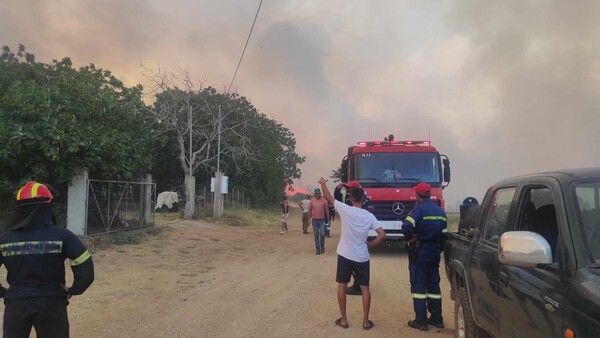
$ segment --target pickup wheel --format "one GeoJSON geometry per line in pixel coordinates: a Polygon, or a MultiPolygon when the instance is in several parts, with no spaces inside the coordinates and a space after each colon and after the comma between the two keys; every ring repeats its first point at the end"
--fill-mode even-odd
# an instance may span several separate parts
{"type": "Polygon", "coordinates": [[[486,338],[490,337],[487,332],[477,326],[474,320],[472,310],[469,304],[468,295],[466,289],[463,287],[458,289],[455,300],[454,313],[455,335],[456,338],[486,338]]]}

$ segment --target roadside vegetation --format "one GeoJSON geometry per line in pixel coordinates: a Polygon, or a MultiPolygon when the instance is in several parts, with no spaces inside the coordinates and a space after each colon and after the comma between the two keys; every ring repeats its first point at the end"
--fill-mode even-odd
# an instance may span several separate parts
{"type": "Polygon", "coordinates": [[[244,203],[259,208],[278,203],[287,185],[301,175],[299,166],[305,159],[296,153],[296,141],[293,133],[282,124],[262,113],[241,93],[220,91],[210,86],[184,86],[177,77],[161,83],[160,90],[150,93],[140,85],[127,86],[109,70],[98,68],[92,63],[79,67],[67,56],[47,63],[39,61],[20,44],[15,52],[5,45],[0,51],[0,142],[3,146],[0,150],[0,227],[9,214],[15,194],[26,181],[33,180],[49,184],[54,188],[57,216],[60,225],[66,223],[67,190],[73,176],[86,167],[91,179],[115,180],[136,182],[147,173],[152,174],[157,191],[179,191],[182,206],[185,202],[184,175],[195,175],[197,187],[209,184],[220,156],[220,168],[229,178],[229,186],[234,187],[246,197],[244,203]],[[217,155],[217,125],[221,127],[221,153],[217,155]],[[188,140],[190,128],[193,135],[192,154],[182,139],[188,140]],[[154,94],[151,105],[143,99],[146,94],[154,94]]]}
{"type": "Polygon", "coordinates": [[[280,226],[280,215],[276,209],[255,208],[241,207],[237,207],[235,208],[225,208],[222,216],[219,220],[212,217],[212,209],[200,209],[197,213],[198,218],[212,223],[223,224],[234,226],[252,226],[263,227],[280,226]]]}
{"type": "Polygon", "coordinates": [[[100,235],[83,239],[86,245],[92,253],[99,250],[110,248],[116,245],[123,245],[138,244],[142,243],[145,238],[149,236],[160,236],[164,234],[164,232],[171,229],[167,226],[152,226],[140,229],[116,232],[115,233],[100,235]]]}

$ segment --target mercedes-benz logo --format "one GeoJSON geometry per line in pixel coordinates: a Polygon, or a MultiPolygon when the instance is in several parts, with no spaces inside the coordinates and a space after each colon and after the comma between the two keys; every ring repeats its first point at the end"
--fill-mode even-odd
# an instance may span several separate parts
{"type": "Polygon", "coordinates": [[[401,215],[404,211],[405,210],[405,206],[400,202],[397,202],[393,204],[392,209],[393,213],[397,215],[401,215]]]}

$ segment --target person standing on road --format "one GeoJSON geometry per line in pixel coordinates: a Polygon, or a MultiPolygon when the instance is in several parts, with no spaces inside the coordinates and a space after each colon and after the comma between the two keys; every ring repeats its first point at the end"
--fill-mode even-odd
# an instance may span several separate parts
{"type": "Polygon", "coordinates": [[[326,221],[329,217],[329,209],[327,200],[323,199],[319,188],[314,188],[314,195],[315,197],[310,200],[309,209],[309,214],[308,216],[312,223],[315,243],[316,251],[316,255],[323,254],[325,249],[324,247],[325,241],[325,225],[326,221]]]}
{"type": "Polygon", "coordinates": [[[81,241],[69,230],[56,226],[52,220],[52,202],[54,198],[48,186],[32,181],[24,185],[17,193],[15,211],[7,223],[7,230],[0,235],[0,265],[4,264],[8,272],[7,279],[10,286],[6,289],[0,285],[0,294],[4,299],[5,306],[3,330],[4,337],[19,338],[29,337],[33,326],[38,338],[59,337],[69,337],[69,325],[67,311],[68,299],[74,295],[81,295],[94,281],[94,269],[91,256],[81,241]],[[71,268],[75,279],[71,287],[65,286],[65,267],[64,262],[67,258],[71,260],[71,268]]]}
{"type": "Polygon", "coordinates": [[[348,323],[346,311],[346,289],[352,273],[355,273],[355,279],[359,282],[362,292],[363,316],[362,326],[366,330],[370,329],[375,325],[369,318],[371,298],[369,287],[370,273],[369,249],[382,243],[385,239],[385,234],[374,215],[361,207],[365,197],[364,191],[360,188],[351,189],[350,194],[351,206],[334,199],[326,185],[327,180],[322,177],[318,181],[321,185],[326,200],[334,205],[340,216],[341,230],[340,240],[336,251],[338,255],[336,279],[338,286],[337,296],[341,317],[335,321],[335,325],[348,329],[348,323]],[[369,230],[376,230],[377,236],[374,240],[367,242],[369,230]]]}
{"type": "Polygon", "coordinates": [[[441,302],[441,294],[439,269],[440,257],[446,237],[447,220],[445,212],[436,204],[430,200],[431,192],[431,185],[422,182],[413,187],[417,197],[417,204],[402,224],[402,232],[408,240],[410,281],[415,315],[415,320],[408,321],[408,326],[423,331],[427,331],[429,325],[444,329],[441,302]],[[427,312],[431,314],[427,319],[427,312]]]}
{"type": "MultiPolygon", "coordinates": [[[[342,183],[338,184],[334,190],[334,198],[337,200],[350,206],[352,205],[349,192],[353,189],[362,187],[358,181],[351,181],[347,183],[342,183]]],[[[346,294],[351,295],[361,295],[362,291],[354,273],[352,274],[354,281],[351,286],[346,289],[346,294]]],[[[365,198],[361,206],[362,209],[367,209],[367,199],[365,198]]]]}
{"type": "Polygon", "coordinates": [[[287,200],[287,196],[283,196],[283,198],[281,202],[282,211],[281,230],[280,234],[283,235],[287,233],[287,222],[289,214],[289,205],[287,200]]]}
{"type": "Polygon", "coordinates": [[[302,210],[302,226],[303,234],[309,234],[308,230],[309,222],[309,216],[308,218],[309,213],[309,209],[311,196],[306,194],[306,198],[302,200],[302,201],[298,203],[302,210]]]}

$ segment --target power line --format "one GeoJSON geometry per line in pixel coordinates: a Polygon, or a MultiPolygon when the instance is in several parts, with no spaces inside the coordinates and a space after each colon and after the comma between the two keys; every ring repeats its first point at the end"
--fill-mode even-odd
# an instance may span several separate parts
{"type": "Polygon", "coordinates": [[[232,86],[240,66],[246,50],[248,44],[259,13],[263,1],[261,0],[258,7],[255,17],[250,30],[249,34],[239,61],[232,79],[228,89],[226,93],[229,93],[232,86]]]}

